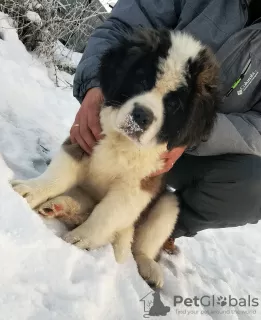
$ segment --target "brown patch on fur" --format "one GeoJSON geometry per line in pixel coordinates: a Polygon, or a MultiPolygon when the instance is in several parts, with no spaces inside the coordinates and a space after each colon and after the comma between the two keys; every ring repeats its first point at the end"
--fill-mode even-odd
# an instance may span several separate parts
{"type": "Polygon", "coordinates": [[[150,193],[154,196],[155,196],[161,191],[163,182],[162,175],[159,176],[151,177],[146,178],[142,180],[141,181],[140,185],[142,190],[150,193]]]}
{"type": "Polygon", "coordinates": [[[197,82],[199,93],[204,96],[210,94],[211,90],[216,89],[219,82],[218,80],[219,70],[219,66],[217,61],[213,53],[210,49],[206,48],[199,53],[199,59],[200,59],[203,66],[204,66],[198,77],[197,82]]]}
{"type": "Polygon", "coordinates": [[[64,142],[62,145],[63,150],[70,155],[73,159],[77,161],[81,161],[84,156],[88,154],[77,144],[73,144],[70,139],[69,136],[64,142]]]}
{"type": "Polygon", "coordinates": [[[176,245],[175,244],[175,239],[171,238],[170,238],[166,240],[164,244],[162,249],[167,253],[170,255],[175,255],[179,254],[180,251],[178,246],[176,245]]]}
{"type": "Polygon", "coordinates": [[[152,197],[152,199],[141,213],[139,218],[138,219],[135,223],[135,229],[139,227],[141,225],[146,221],[149,214],[154,205],[155,205],[163,193],[165,188],[165,182],[164,175],[160,175],[160,176],[151,177],[143,179],[141,182],[141,189],[151,193],[152,197]]]}
{"type": "Polygon", "coordinates": [[[147,206],[141,213],[139,217],[135,223],[135,232],[136,230],[136,229],[146,221],[150,212],[152,208],[158,200],[160,196],[160,194],[158,195],[154,198],[151,201],[147,206]]]}
{"type": "Polygon", "coordinates": [[[196,76],[195,86],[192,90],[196,92],[191,103],[195,105],[191,110],[187,125],[187,132],[192,132],[195,134],[182,137],[181,138],[183,145],[187,145],[189,147],[193,147],[205,140],[207,140],[213,129],[217,115],[217,106],[219,105],[220,99],[219,65],[212,51],[208,48],[203,48],[198,54],[195,60],[191,61],[189,66],[190,70],[189,70],[192,75],[196,76]]]}

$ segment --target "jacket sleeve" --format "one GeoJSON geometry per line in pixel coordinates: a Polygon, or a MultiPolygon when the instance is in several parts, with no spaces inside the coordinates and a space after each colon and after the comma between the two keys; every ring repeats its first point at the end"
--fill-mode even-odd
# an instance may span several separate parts
{"type": "Polygon", "coordinates": [[[219,114],[213,131],[208,141],[202,143],[194,150],[187,153],[191,154],[203,156],[217,155],[229,153],[244,154],[249,154],[261,156],[261,100],[252,110],[244,113],[219,114]]]}
{"type": "Polygon", "coordinates": [[[73,91],[74,95],[79,101],[81,103],[88,89],[99,86],[99,80],[97,77],[99,62],[102,55],[108,48],[119,41],[122,35],[133,27],[138,26],[152,27],[157,28],[161,27],[174,28],[177,23],[178,17],[181,10],[181,0],[119,0],[113,10],[108,20],[104,22],[104,24],[97,28],[90,38],[82,58],[77,68],[74,80],[74,86],[73,91]]]}

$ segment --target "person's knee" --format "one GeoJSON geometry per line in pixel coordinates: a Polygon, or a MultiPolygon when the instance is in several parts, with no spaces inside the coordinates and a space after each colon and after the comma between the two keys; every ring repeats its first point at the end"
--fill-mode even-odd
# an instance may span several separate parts
{"type": "Polygon", "coordinates": [[[237,196],[238,205],[242,204],[242,211],[241,209],[242,216],[238,218],[240,223],[241,221],[241,225],[248,223],[257,223],[261,218],[261,198],[260,194],[261,188],[261,157],[253,156],[245,156],[244,162],[245,166],[241,166],[242,169],[239,175],[239,179],[238,183],[239,187],[238,198],[237,196]]]}
{"type": "Polygon", "coordinates": [[[239,226],[249,223],[257,223],[261,218],[261,158],[256,156],[246,155],[227,155],[222,157],[221,156],[210,159],[211,163],[210,169],[203,178],[195,185],[191,185],[180,193],[182,203],[179,224],[183,226],[187,233],[193,234],[201,230],[212,228],[219,228],[239,226]]]}
{"type": "MultiPolygon", "coordinates": [[[[235,163],[233,171],[234,178],[232,182],[235,186],[234,191],[235,199],[238,204],[235,204],[236,207],[242,206],[242,212],[243,210],[247,221],[248,213],[254,212],[258,215],[257,218],[261,218],[261,199],[260,195],[261,187],[261,157],[250,155],[243,155],[238,159],[239,161],[235,163]],[[247,205],[249,210],[245,210],[247,205]]],[[[241,215],[244,216],[244,214],[241,215]]]]}
{"type": "Polygon", "coordinates": [[[256,156],[248,155],[230,155],[223,158],[223,162],[219,163],[217,162],[216,168],[209,172],[209,173],[198,186],[202,199],[205,204],[202,211],[206,213],[205,217],[209,217],[207,213],[212,213],[212,218],[217,220],[217,225],[223,226],[232,226],[243,225],[249,222],[258,221],[261,217],[261,199],[260,195],[261,185],[261,158],[256,156]]]}
{"type": "Polygon", "coordinates": [[[233,167],[232,166],[233,176],[235,176],[235,180],[244,181],[245,181],[251,185],[252,181],[255,185],[259,181],[261,185],[261,157],[254,155],[226,155],[228,156],[223,159],[225,159],[225,163],[231,162],[233,167]]]}

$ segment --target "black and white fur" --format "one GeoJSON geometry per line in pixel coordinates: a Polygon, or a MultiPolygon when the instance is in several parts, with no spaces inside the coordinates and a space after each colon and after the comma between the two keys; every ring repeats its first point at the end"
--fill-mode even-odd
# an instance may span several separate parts
{"type": "Polygon", "coordinates": [[[155,260],[161,247],[174,228],[179,210],[176,196],[166,193],[163,176],[149,178],[156,171],[162,168],[161,153],[179,146],[194,146],[209,135],[214,124],[218,99],[217,77],[218,72],[217,63],[208,49],[188,34],[164,30],[160,31],[143,29],[134,31],[132,35],[124,36],[121,42],[103,55],[99,75],[101,86],[105,99],[100,116],[104,137],[95,148],[91,156],[85,155],[78,145],[73,145],[67,140],[46,171],[40,177],[26,181],[13,181],[13,186],[16,191],[27,199],[28,203],[41,214],[62,219],[72,226],[79,226],[65,235],[64,240],[81,248],[93,249],[112,242],[117,261],[124,261],[131,249],[137,262],[139,271],[143,278],[159,287],[163,286],[163,278],[159,264],[155,260]]]}

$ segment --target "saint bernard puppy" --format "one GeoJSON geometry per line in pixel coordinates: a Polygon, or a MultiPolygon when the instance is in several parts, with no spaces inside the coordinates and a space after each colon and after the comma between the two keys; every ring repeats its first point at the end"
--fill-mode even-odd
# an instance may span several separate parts
{"type": "Polygon", "coordinates": [[[64,236],[64,240],[83,249],[94,249],[112,242],[117,262],[123,262],[132,250],[141,276],[150,283],[161,288],[163,284],[162,272],[156,258],[163,244],[173,230],[177,219],[179,210],[178,201],[175,195],[167,192],[163,175],[154,177],[152,174],[163,167],[161,155],[167,150],[182,146],[195,146],[210,135],[216,116],[216,106],[219,98],[218,85],[218,68],[216,60],[210,50],[191,36],[185,33],[162,30],[139,29],[122,38],[121,42],[107,51],[101,60],[99,75],[100,84],[105,98],[100,117],[104,138],[96,145],[91,156],[86,155],[81,148],[67,139],[46,171],[40,177],[25,181],[12,181],[13,188],[28,201],[31,207],[44,216],[61,218],[72,230],[64,236]]]}

